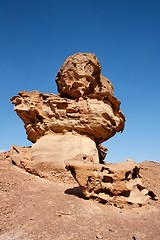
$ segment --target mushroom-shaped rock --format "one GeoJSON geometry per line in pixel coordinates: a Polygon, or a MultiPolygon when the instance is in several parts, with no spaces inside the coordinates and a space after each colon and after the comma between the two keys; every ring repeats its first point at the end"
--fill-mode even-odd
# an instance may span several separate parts
{"type": "Polygon", "coordinates": [[[23,91],[18,93],[18,96],[13,97],[10,101],[15,105],[14,109],[23,122],[28,136],[28,139],[34,143],[31,152],[31,167],[37,175],[39,171],[36,172],[36,168],[44,172],[44,169],[50,169],[52,170],[61,168],[66,171],[64,166],[64,161],[67,159],[72,159],[78,155],[84,156],[85,154],[91,157],[95,163],[102,162],[105,157],[107,150],[101,146],[101,143],[107,140],[124,129],[125,118],[120,109],[120,102],[113,94],[113,87],[111,83],[108,79],[101,75],[101,67],[96,55],[89,53],[77,53],[67,58],[57,74],[56,81],[59,94],[46,94],[35,91],[29,92],[23,91]]]}
{"type": "Polygon", "coordinates": [[[10,99],[15,106],[14,108],[19,117],[23,120],[28,138],[28,139],[34,143],[31,148],[20,148],[14,145],[10,151],[10,158],[13,163],[29,172],[51,180],[62,181],[73,180],[68,170],[70,171],[75,179],[79,184],[85,197],[98,200],[99,202],[113,204],[120,207],[129,204],[141,206],[147,202],[149,198],[157,201],[157,196],[142,185],[141,178],[139,171],[140,167],[133,162],[120,163],[116,164],[104,164],[104,159],[107,152],[107,148],[101,146],[101,143],[107,140],[124,129],[125,117],[120,109],[120,101],[114,96],[113,87],[110,81],[101,74],[101,67],[96,55],[89,53],[77,53],[67,58],[58,72],[56,79],[59,94],[44,94],[37,91],[28,92],[24,91],[18,93],[18,95],[10,99]]]}

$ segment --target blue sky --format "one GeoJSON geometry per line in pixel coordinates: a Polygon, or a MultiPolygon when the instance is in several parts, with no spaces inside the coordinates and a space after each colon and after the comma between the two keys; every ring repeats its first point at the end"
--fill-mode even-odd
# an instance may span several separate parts
{"type": "Polygon", "coordinates": [[[54,81],[56,74],[66,57],[77,52],[91,52],[96,54],[102,66],[102,74],[109,78],[114,85],[115,95],[121,102],[121,108],[127,118],[125,129],[123,133],[119,133],[104,144],[109,150],[106,161],[113,162],[122,161],[129,157],[137,162],[148,160],[160,161],[160,143],[159,139],[160,131],[160,29],[160,0],[83,0],[79,1],[67,0],[0,0],[0,81],[1,85],[0,92],[0,126],[1,130],[0,139],[0,150],[4,149],[8,150],[12,144],[24,146],[31,145],[27,138],[22,122],[13,110],[13,106],[10,102],[10,98],[22,90],[37,90],[42,92],[57,93],[57,89],[54,81]]]}

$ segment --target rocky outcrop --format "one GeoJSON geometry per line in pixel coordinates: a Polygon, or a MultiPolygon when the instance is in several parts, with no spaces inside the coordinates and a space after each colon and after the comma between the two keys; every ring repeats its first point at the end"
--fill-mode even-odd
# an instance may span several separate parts
{"type": "Polygon", "coordinates": [[[156,195],[153,191],[150,191],[143,186],[141,179],[140,172],[139,174],[140,167],[132,161],[122,162],[124,163],[110,164],[98,164],[86,161],[85,162],[80,156],[79,158],[66,162],[66,167],[71,173],[79,185],[82,190],[84,197],[94,199],[102,203],[112,204],[118,207],[123,207],[127,205],[140,206],[146,204],[149,198],[156,200],[158,199],[156,195]]]}
{"type": "Polygon", "coordinates": [[[31,155],[31,163],[30,172],[31,172],[39,176],[44,177],[53,181],[60,181],[64,182],[71,181],[73,182],[73,179],[69,173],[65,168],[64,160],[71,159],[75,158],[75,156],[80,155],[85,159],[87,154],[92,161],[98,163],[98,153],[95,142],[86,136],[65,134],[66,135],[58,134],[49,134],[44,136],[40,139],[32,146],[31,155]]]}
{"type": "Polygon", "coordinates": [[[13,97],[11,100],[15,106],[15,110],[18,115],[24,122],[27,135],[29,140],[35,143],[44,136],[52,134],[59,134],[64,135],[68,134],[73,135],[83,135],[95,142],[98,152],[100,162],[103,162],[107,151],[100,144],[124,129],[125,118],[120,109],[120,102],[113,94],[113,87],[111,83],[108,79],[101,75],[101,68],[99,62],[94,54],[86,54],[79,53],[67,58],[58,73],[56,79],[59,95],[51,94],[44,94],[37,91],[27,92],[25,91],[19,92],[18,96],[13,97]]]}
{"type": "Polygon", "coordinates": [[[13,164],[21,168],[25,168],[23,169],[28,170],[30,169],[31,157],[31,149],[30,145],[29,147],[12,145],[9,152],[9,157],[13,164]]]}
{"type": "Polygon", "coordinates": [[[5,152],[0,152],[0,160],[5,160],[9,159],[9,151],[3,151],[5,152]]]}
{"type": "Polygon", "coordinates": [[[56,80],[58,88],[58,92],[59,92],[61,97],[75,99],[93,94],[98,93],[104,93],[108,92],[109,94],[113,95],[113,86],[109,80],[101,74],[101,67],[99,62],[97,58],[94,54],[78,53],[67,58],[57,74],[56,80]]]}
{"type": "Polygon", "coordinates": [[[138,166],[134,162],[130,162],[115,164],[104,164],[104,159],[107,153],[107,148],[100,145],[118,132],[123,132],[125,121],[125,117],[120,109],[120,101],[114,96],[113,87],[110,81],[101,74],[101,67],[99,62],[94,54],[86,53],[78,53],[67,58],[58,72],[56,79],[59,94],[46,94],[35,91],[29,92],[23,91],[11,99],[12,103],[15,105],[14,109],[23,122],[29,139],[34,145],[30,148],[23,148],[12,146],[9,156],[13,163],[29,172],[49,179],[63,182],[67,180],[72,181],[71,174],[66,170],[69,170],[82,189],[84,197],[98,200],[99,202],[113,204],[117,206],[122,207],[127,204],[137,205],[141,206],[147,202],[148,198],[157,199],[156,195],[151,191],[147,190],[142,184],[138,166]]]}
{"type": "Polygon", "coordinates": [[[72,99],[62,98],[54,94],[42,94],[37,91],[29,92],[24,91],[20,92],[18,96],[12,98],[12,103],[15,104],[15,111],[25,124],[26,131],[28,136],[28,139],[34,143],[43,136],[47,134],[55,133],[59,133],[63,134],[70,133],[75,134],[84,135],[94,140],[98,144],[112,137],[116,132],[123,131],[125,118],[119,108],[119,102],[116,98],[111,95],[107,96],[101,96],[101,99],[95,98],[81,98],[77,101],[72,99]]]}

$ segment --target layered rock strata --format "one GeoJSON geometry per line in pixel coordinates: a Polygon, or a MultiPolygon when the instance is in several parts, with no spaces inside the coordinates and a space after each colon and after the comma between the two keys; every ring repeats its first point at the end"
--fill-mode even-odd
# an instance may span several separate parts
{"type": "Polygon", "coordinates": [[[43,174],[48,168],[48,171],[53,171],[59,169],[65,169],[64,160],[68,159],[72,159],[77,155],[88,155],[92,157],[93,161],[97,163],[101,162],[102,164],[108,150],[100,145],[105,141],[124,129],[125,118],[120,109],[120,102],[113,94],[113,87],[110,81],[101,74],[101,67],[99,62],[94,54],[82,53],[78,53],[67,58],[58,72],[56,79],[59,94],[46,94],[35,91],[29,92],[23,91],[18,93],[18,96],[13,97],[10,101],[15,105],[14,109],[25,125],[26,132],[30,141],[34,143],[31,150],[31,170],[39,174],[43,174]]]}
{"type": "Polygon", "coordinates": [[[54,94],[43,94],[37,91],[28,92],[24,91],[23,92],[19,92],[18,96],[12,97],[12,102],[15,106],[15,110],[18,115],[23,121],[25,125],[26,132],[28,136],[28,139],[34,143],[43,136],[47,134],[53,134],[57,133],[64,134],[69,133],[73,134],[84,135],[94,140],[96,144],[102,143],[110,138],[118,132],[123,131],[125,119],[119,107],[120,103],[116,98],[108,93],[96,95],[92,98],[94,96],[82,97],[77,101],[72,99],[62,98],[54,94]]]}
{"type": "Polygon", "coordinates": [[[142,184],[138,166],[132,162],[117,164],[104,164],[104,159],[108,150],[100,144],[116,134],[116,132],[122,132],[124,128],[125,118],[120,108],[120,102],[114,95],[113,87],[110,81],[101,74],[101,67],[99,62],[94,54],[82,53],[78,53],[67,58],[58,72],[56,79],[59,94],[46,94],[35,91],[29,92],[23,91],[11,99],[12,103],[15,105],[14,109],[25,125],[26,132],[30,141],[34,143],[31,148],[23,148],[12,146],[8,156],[13,163],[29,172],[51,180],[62,181],[68,180],[72,177],[67,170],[70,171],[75,179],[79,184],[85,197],[95,199],[103,203],[109,203],[121,207],[126,204],[142,205],[146,202],[148,198],[157,199],[155,194],[151,191],[147,190],[142,184]]]}

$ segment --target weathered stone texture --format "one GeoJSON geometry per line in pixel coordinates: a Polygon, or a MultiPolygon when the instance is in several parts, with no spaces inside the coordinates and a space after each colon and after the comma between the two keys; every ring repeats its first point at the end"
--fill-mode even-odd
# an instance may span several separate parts
{"type": "Polygon", "coordinates": [[[24,91],[18,93],[18,95],[10,99],[15,106],[15,111],[24,123],[28,139],[34,143],[32,148],[22,148],[14,146],[11,148],[9,157],[13,163],[29,172],[51,180],[64,181],[70,180],[71,176],[67,170],[70,170],[73,176],[80,186],[85,197],[95,199],[103,203],[107,203],[122,207],[126,204],[131,204],[140,206],[146,203],[149,197],[155,200],[157,199],[156,195],[151,191],[147,190],[142,184],[138,166],[134,162],[130,162],[115,164],[104,164],[104,159],[107,152],[107,148],[101,146],[101,143],[107,140],[116,134],[116,132],[123,132],[125,121],[125,117],[120,109],[120,101],[114,96],[113,87],[110,81],[101,74],[101,67],[99,62],[94,54],[86,53],[77,53],[67,58],[58,72],[56,79],[59,94],[44,94],[37,91],[28,92],[24,91]]]}
{"type": "Polygon", "coordinates": [[[86,162],[80,158],[79,159],[75,159],[71,161],[66,161],[66,167],[72,174],[75,179],[78,183],[82,190],[84,197],[94,199],[102,203],[108,203],[118,207],[123,207],[127,205],[131,204],[135,206],[141,206],[147,203],[148,199],[150,198],[154,200],[158,199],[156,195],[151,191],[145,188],[142,183],[140,173],[139,174],[140,167],[132,161],[122,163],[112,164],[99,164],[86,162]]]}
{"type": "MultiPolygon", "coordinates": [[[[24,91],[18,93],[18,96],[13,97],[11,100],[15,107],[14,109],[25,125],[26,132],[30,141],[36,143],[36,147],[39,148],[39,155],[42,156],[42,148],[39,140],[45,136],[45,142],[48,136],[53,135],[52,141],[55,142],[54,138],[55,134],[60,134],[63,136],[70,133],[70,136],[77,135],[87,137],[82,139],[88,138],[88,142],[93,140],[98,152],[97,159],[93,158],[95,162],[103,162],[107,152],[107,149],[101,146],[101,143],[107,140],[124,129],[125,118],[120,109],[120,102],[113,94],[113,87],[111,83],[108,79],[101,75],[101,67],[99,62],[94,54],[86,53],[78,53],[67,58],[57,74],[56,81],[58,88],[59,95],[53,94],[44,94],[37,91],[28,92],[24,91]]],[[[53,156],[53,147],[48,150],[50,156],[53,156]]],[[[58,164],[58,160],[52,158],[53,162],[58,164]]],[[[49,137],[47,141],[50,146],[52,145],[49,137]]],[[[67,144],[65,141],[64,145],[64,149],[67,150],[67,144]]],[[[77,155],[84,154],[83,152],[78,151],[77,155]]],[[[59,159],[61,159],[62,152],[60,150],[59,159]]],[[[31,153],[31,157],[33,160],[33,150],[31,153]]],[[[41,159],[44,166],[44,162],[41,157],[39,160],[41,159]]],[[[31,161],[33,166],[35,161],[31,161]]],[[[87,149],[85,154],[88,154],[87,149]]],[[[77,156],[74,153],[73,157],[77,156]]]]}
{"type": "Polygon", "coordinates": [[[69,159],[74,159],[77,155],[81,155],[85,159],[87,154],[88,157],[89,155],[91,160],[98,163],[98,151],[96,145],[94,141],[87,137],[82,135],[68,134],[63,135],[61,134],[49,134],[44,136],[40,139],[32,146],[31,155],[31,172],[42,177],[47,178],[51,180],[64,181],[68,181],[72,179],[71,175],[66,171],[64,160],[69,159]]]}
{"type": "Polygon", "coordinates": [[[94,54],[86,53],[77,53],[67,58],[57,74],[56,80],[58,88],[58,92],[59,92],[61,97],[64,97],[74,99],[84,96],[87,96],[91,94],[95,94],[95,92],[108,92],[113,95],[113,87],[111,83],[108,79],[101,75],[101,67],[99,62],[97,58],[94,54]]]}
{"type": "Polygon", "coordinates": [[[74,132],[85,135],[93,139],[96,143],[100,143],[108,139],[113,136],[116,132],[123,131],[125,119],[122,113],[119,108],[119,102],[116,98],[111,95],[99,95],[100,99],[94,98],[86,98],[88,99],[81,98],[77,101],[70,99],[60,97],[54,94],[42,94],[37,91],[29,92],[24,91],[20,92],[18,96],[12,98],[12,101],[15,105],[15,110],[20,118],[22,119],[25,124],[27,134],[30,141],[35,142],[41,137],[46,134],[51,133],[60,133],[64,134],[67,132],[74,132]]]}

